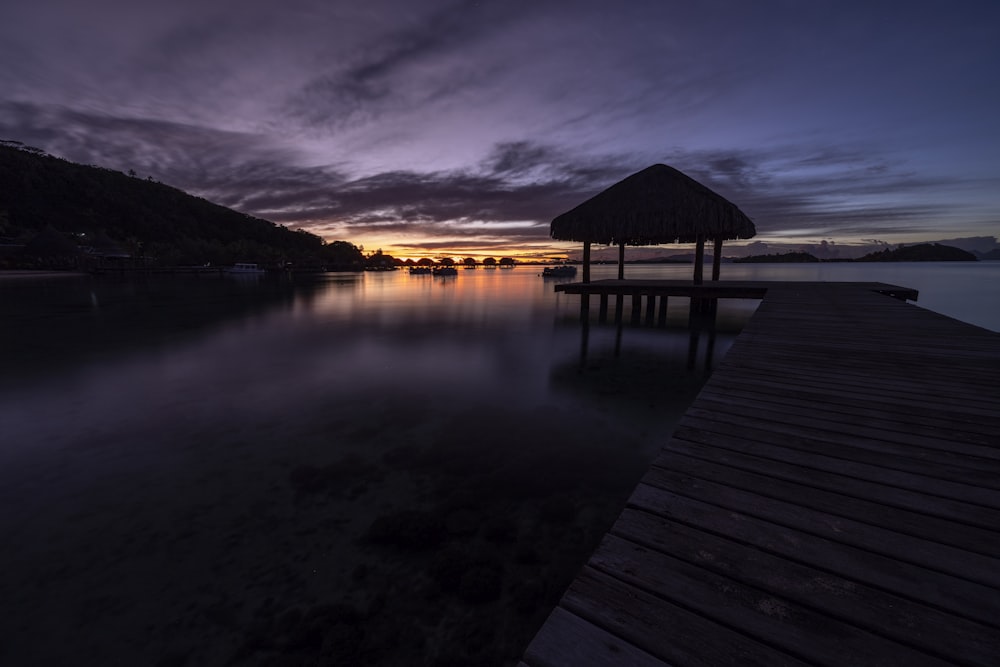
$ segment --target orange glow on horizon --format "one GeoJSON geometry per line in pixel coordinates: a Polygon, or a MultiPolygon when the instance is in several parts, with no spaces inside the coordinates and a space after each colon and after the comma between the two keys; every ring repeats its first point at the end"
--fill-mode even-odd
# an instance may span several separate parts
{"type": "MultiPolygon", "coordinates": [[[[470,257],[480,263],[487,258],[492,258],[498,261],[504,257],[510,257],[519,262],[559,262],[572,257],[575,247],[579,255],[578,244],[568,244],[564,247],[553,246],[548,243],[528,244],[519,246],[509,245],[500,245],[484,248],[480,245],[466,245],[459,243],[440,248],[429,249],[418,244],[408,244],[404,241],[385,239],[368,240],[370,241],[349,241],[362,248],[366,256],[379,250],[385,254],[402,261],[411,260],[430,259],[436,262],[445,258],[449,258],[460,264],[465,259],[470,257]]],[[[325,241],[343,240],[330,238],[325,241]]]]}
{"type": "MultiPolygon", "coordinates": [[[[387,237],[350,242],[362,248],[366,256],[378,250],[400,261],[429,259],[437,263],[448,257],[458,265],[471,256],[480,265],[485,258],[492,258],[498,261],[504,257],[510,257],[521,263],[559,263],[567,260],[580,261],[583,243],[554,241],[547,238],[519,245],[508,244],[497,238],[479,239],[451,239],[387,237]],[[427,248],[441,242],[441,248],[427,248]]],[[[830,242],[829,248],[841,251],[845,257],[860,255],[855,249],[866,248],[871,244],[859,239],[832,239],[828,237],[799,238],[787,236],[759,237],[748,240],[730,241],[723,246],[723,257],[739,257],[751,254],[779,254],[795,251],[807,251],[825,242],[830,242]]],[[[626,260],[645,259],[650,257],[691,254],[695,248],[695,244],[663,244],[654,246],[629,246],[626,250],[626,260]]],[[[592,260],[597,261],[617,261],[617,247],[594,244],[592,248],[592,260]]],[[[328,238],[327,242],[346,239],[328,238]]],[[[906,238],[907,243],[916,242],[911,238],[906,238]]],[[[902,242],[894,239],[890,244],[902,242]]]]}

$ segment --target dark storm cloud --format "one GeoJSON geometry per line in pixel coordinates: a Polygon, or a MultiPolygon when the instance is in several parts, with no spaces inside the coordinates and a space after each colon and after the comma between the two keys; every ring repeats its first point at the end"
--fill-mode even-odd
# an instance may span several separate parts
{"type": "Polygon", "coordinates": [[[547,167],[557,162],[565,164],[564,159],[560,153],[552,147],[526,141],[499,143],[484,161],[484,166],[494,173],[503,174],[507,173],[518,174],[525,173],[540,167],[547,167]]]}
{"type": "MultiPolygon", "coordinates": [[[[376,233],[423,234],[434,248],[435,237],[476,239],[500,235],[513,244],[548,237],[548,221],[645,165],[628,156],[581,156],[556,146],[528,141],[500,143],[472,168],[438,172],[388,171],[354,179],[334,166],[301,167],[297,153],[255,135],[221,131],[186,124],[108,116],[55,107],[8,103],[0,105],[0,135],[19,139],[69,159],[146,175],[239,210],[294,227],[334,230],[353,239],[376,233]]],[[[945,206],[906,199],[921,192],[957,187],[962,183],[922,178],[859,150],[799,146],[750,151],[675,152],[662,158],[734,202],[755,220],[760,234],[796,234],[872,236],[876,233],[903,233],[926,229],[927,222],[946,214],[945,206]],[[875,203],[886,196],[904,202],[889,205],[875,203]]]]}
{"type": "Polygon", "coordinates": [[[0,22],[0,138],[20,140],[70,159],[148,176],[250,214],[360,242],[368,235],[423,237],[429,248],[459,237],[469,243],[527,243],[547,237],[549,220],[633,172],[659,161],[675,166],[730,199],[753,218],[761,235],[858,235],[871,238],[922,232],[940,221],[972,221],[954,233],[991,233],[997,225],[994,113],[997,89],[983,85],[995,67],[997,40],[986,40],[998,10],[989,3],[970,3],[967,17],[919,1],[904,17],[887,2],[865,4],[762,2],[661,3],[437,1],[368,0],[357,4],[288,0],[278,8],[261,0],[171,3],[53,0],[45,6],[19,2],[0,22]]]}
{"type": "Polygon", "coordinates": [[[404,25],[392,24],[381,34],[376,34],[349,54],[340,55],[335,62],[326,64],[323,72],[313,77],[288,99],[286,108],[294,116],[311,125],[334,126],[372,118],[396,107],[418,105],[432,99],[445,97],[474,83],[485,74],[481,69],[470,67],[456,56],[463,46],[477,41],[483,34],[496,31],[516,13],[519,3],[496,3],[464,0],[431,10],[426,15],[414,14],[404,25]],[[433,64],[434,73],[410,74],[428,61],[433,64]]]}
{"type": "Polygon", "coordinates": [[[924,232],[927,222],[949,213],[949,205],[925,201],[923,195],[928,192],[945,192],[963,187],[962,179],[946,177],[932,178],[909,171],[865,150],[818,145],[813,147],[797,145],[733,152],[679,153],[673,156],[676,166],[735,203],[755,221],[759,233],[781,235],[793,229],[801,233],[867,235],[880,230],[887,233],[924,232]]]}
{"type": "Polygon", "coordinates": [[[0,134],[18,137],[53,154],[75,161],[127,171],[131,170],[239,210],[293,226],[336,219],[340,228],[361,234],[377,228],[382,231],[419,229],[432,236],[438,228],[442,233],[471,235],[487,233],[491,221],[497,230],[508,230],[507,222],[536,221],[543,225],[585,193],[600,188],[600,176],[608,176],[609,170],[596,166],[571,166],[549,147],[521,142],[516,145],[501,145],[485,159],[481,170],[425,173],[403,171],[385,172],[352,181],[332,167],[298,167],[295,152],[277,147],[253,135],[220,131],[183,124],[90,114],[68,109],[9,103],[0,105],[0,134]],[[509,181],[541,166],[553,174],[547,181],[519,183],[509,181]],[[474,232],[443,225],[452,220],[482,220],[487,228],[474,232]]]}
{"type": "Polygon", "coordinates": [[[20,136],[53,154],[73,161],[125,171],[132,169],[177,187],[215,190],[220,187],[247,188],[276,179],[302,180],[304,172],[291,166],[297,158],[295,151],[282,147],[271,141],[251,134],[219,130],[197,125],[142,118],[133,118],[86,112],[60,106],[0,102],[0,133],[10,136],[20,136]]]}
{"type": "MultiPolygon", "coordinates": [[[[398,171],[382,173],[330,187],[327,205],[286,212],[290,221],[302,217],[318,220],[334,218],[356,231],[404,231],[418,228],[427,233],[456,234],[454,221],[479,223],[478,231],[460,232],[468,234],[487,234],[493,229],[510,235],[510,223],[537,222],[547,235],[547,224],[555,215],[575,205],[583,195],[601,189],[599,175],[607,175],[607,171],[596,166],[590,169],[563,167],[551,163],[523,165],[516,169],[510,164],[496,165],[491,157],[485,164],[494,168],[485,170],[424,173],[398,171]],[[551,175],[546,179],[529,181],[513,178],[537,166],[544,166],[551,175]]],[[[251,208],[264,209],[274,208],[273,193],[262,191],[246,202],[251,208]]],[[[547,149],[538,146],[536,153],[544,153],[547,149]]]]}
{"type": "MultiPolygon", "coordinates": [[[[550,146],[521,142],[497,146],[476,172],[462,171],[430,173],[387,172],[329,187],[329,205],[288,211],[278,220],[290,222],[303,215],[315,220],[335,218],[341,227],[361,235],[374,232],[420,232],[428,235],[471,236],[499,233],[514,240],[548,235],[548,221],[632,172],[648,165],[631,163],[624,156],[572,160],[550,146]],[[529,229],[512,229],[505,223],[533,221],[539,224],[529,229]],[[481,221],[480,226],[460,228],[453,221],[481,221]],[[531,180],[521,180],[524,175],[536,176],[531,180]]],[[[776,159],[774,151],[729,155],[713,153],[676,155],[671,162],[736,203],[756,221],[760,233],[782,233],[795,228],[799,233],[830,234],[869,234],[876,229],[900,233],[924,229],[924,222],[944,213],[943,206],[914,202],[889,206],[870,203],[868,198],[899,198],[931,188],[943,188],[953,184],[917,178],[851,153],[830,152],[803,157],[802,162],[817,167],[843,167],[845,161],[854,165],[832,176],[822,173],[787,178],[769,172],[766,165],[776,159]],[[857,197],[858,204],[844,204],[857,197]]],[[[245,203],[259,209],[275,208],[268,193],[262,192],[245,203]]]]}

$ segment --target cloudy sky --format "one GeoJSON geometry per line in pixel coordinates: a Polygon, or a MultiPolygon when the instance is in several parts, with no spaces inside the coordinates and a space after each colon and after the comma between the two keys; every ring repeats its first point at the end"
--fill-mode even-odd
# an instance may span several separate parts
{"type": "Polygon", "coordinates": [[[877,241],[894,243],[1000,234],[1000,3],[995,0],[622,0],[86,0],[7,0],[0,25],[0,139],[21,141],[75,161],[136,172],[253,215],[402,256],[553,254],[578,248],[548,239],[549,220],[636,170],[660,161],[678,168],[729,198],[756,222],[760,243],[847,246],[877,241]]]}

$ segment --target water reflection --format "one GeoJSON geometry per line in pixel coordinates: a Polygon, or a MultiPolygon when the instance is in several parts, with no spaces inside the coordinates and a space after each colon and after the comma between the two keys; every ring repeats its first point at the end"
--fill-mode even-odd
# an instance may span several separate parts
{"type": "MultiPolygon", "coordinates": [[[[688,330],[591,327],[586,363],[581,365],[578,301],[557,296],[533,271],[509,271],[468,271],[451,280],[397,273],[330,276],[315,282],[196,282],[118,283],[83,279],[72,284],[1,287],[11,316],[2,341],[16,362],[17,379],[0,383],[0,529],[7,539],[0,566],[1,624],[7,631],[0,659],[4,664],[149,664],[260,664],[270,660],[348,664],[512,663],[615,516],[671,425],[704,378],[685,371],[690,342],[688,330]]],[[[715,354],[719,357],[732,333],[720,333],[715,354]]]]}
{"type": "Polygon", "coordinates": [[[133,280],[100,279],[82,276],[77,278],[0,281],[0,301],[4,304],[5,326],[0,327],[0,345],[10,351],[0,383],[11,384],[38,376],[45,369],[61,374],[72,367],[107,361],[128,353],[171,346],[180,341],[194,338],[228,321],[249,318],[276,307],[288,308],[297,300],[308,299],[317,289],[310,283],[296,284],[289,280],[247,281],[216,277],[133,280]]]}

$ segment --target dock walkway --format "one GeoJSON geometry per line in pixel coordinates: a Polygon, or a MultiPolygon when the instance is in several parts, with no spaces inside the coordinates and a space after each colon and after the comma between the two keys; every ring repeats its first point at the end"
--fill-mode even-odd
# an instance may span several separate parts
{"type": "Polygon", "coordinates": [[[522,664],[534,667],[558,665],[1000,665],[1000,334],[953,320],[853,283],[775,283],[628,500],[626,507],[525,652],[522,664]]]}

